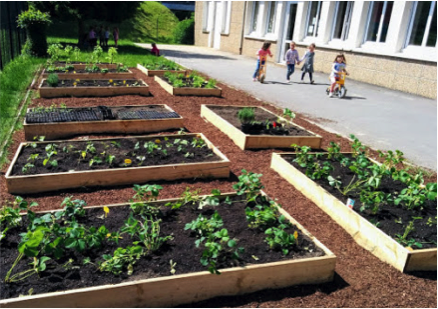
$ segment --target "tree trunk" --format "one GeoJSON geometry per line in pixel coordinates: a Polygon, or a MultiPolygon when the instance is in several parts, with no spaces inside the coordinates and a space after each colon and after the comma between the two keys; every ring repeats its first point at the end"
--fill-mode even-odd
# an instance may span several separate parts
{"type": "Polygon", "coordinates": [[[83,46],[84,42],[84,37],[85,31],[84,26],[84,22],[82,18],[78,18],[78,46],[83,46]]]}

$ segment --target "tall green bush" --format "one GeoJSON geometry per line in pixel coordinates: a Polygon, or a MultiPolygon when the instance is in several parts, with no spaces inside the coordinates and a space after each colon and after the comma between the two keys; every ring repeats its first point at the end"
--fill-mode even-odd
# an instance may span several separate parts
{"type": "Polygon", "coordinates": [[[26,29],[27,33],[27,40],[25,46],[25,52],[37,56],[47,56],[47,27],[51,22],[49,13],[44,13],[31,7],[27,11],[23,11],[18,17],[17,22],[20,28],[26,29]]]}
{"type": "Polygon", "coordinates": [[[174,31],[174,33],[175,43],[182,44],[193,45],[194,43],[194,20],[195,19],[191,18],[190,19],[186,19],[178,23],[174,31]]]}

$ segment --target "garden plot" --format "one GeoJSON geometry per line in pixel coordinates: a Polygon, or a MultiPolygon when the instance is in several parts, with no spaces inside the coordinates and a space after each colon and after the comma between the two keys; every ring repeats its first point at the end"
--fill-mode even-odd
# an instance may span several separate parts
{"type": "Polygon", "coordinates": [[[168,69],[170,68],[162,69],[157,69],[161,67],[157,65],[150,65],[146,67],[140,64],[137,64],[137,69],[139,70],[148,76],[162,76],[167,72],[175,73],[180,74],[186,74],[186,70],[181,69],[183,68],[173,69],[168,69]]]}
{"type": "Polygon", "coordinates": [[[271,167],[329,215],[351,235],[357,243],[379,258],[401,271],[436,270],[437,261],[436,238],[436,183],[423,184],[422,174],[410,175],[404,170],[396,170],[394,166],[401,163],[400,157],[391,152],[385,155],[385,162],[381,165],[369,159],[356,146],[360,145],[356,138],[354,153],[339,153],[339,149],[333,142],[328,154],[318,154],[309,152],[309,148],[303,147],[296,153],[273,154],[271,167]],[[354,206],[347,207],[347,203],[351,204],[352,198],[354,206]]]}
{"type": "Polygon", "coordinates": [[[94,139],[86,141],[69,141],[35,142],[21,143],[11,164],[5,176],[8,192],[14,194],[34,193],[86,186],[107,186],[143,183],[154,180],[169,180],[193,178],[229,178],[229,160],[202,134],[186,134],[184,135],[169,135],[147,136],[120,138],[94,139]]]}
{"type": "Polygon", "coordinates": [[[293,144],[312,147],[314,149],[320,149],[322,137],[291,122],[295,115],[289,110],[289,120],[279,116],[262,107],[252,106],[201,105],[201,116],[217,127],[230,138],[243,150],[247,149],[268,148],[288,148],[293,144]]]}
{"type": "Polygon", "coordinates": [[[166,105],[140,105],[138,106],[114,106],[108,107],[104,106],[71,108],[67,107],[45,107],[28,108],[23,125],[26,140],[32,140],[37,136],[44,136],[46,140],[50,140],[69,137],[82,134],[108,133],[121,134],[140,134],[150,132],[157,132],[172,129],[176,129],[184,127],[183,118],[166,105]]]}
{"type": "Polygon", "coordinates": [[[179,96],[215,96],[220,97],[222,94],[222,90],[216,86],[216,82],[213,78],[207,81],[202,77],[194,72],[192,72],[188,75],[180,74],[174,74],[167,72],[162,77],[158,76],[154,77],[155,81],[159,83],[161,87],[171,94],[179,96]]]}
{"type": "MultiPolygon", "coordinates": [[[[89,65],[90,64],[86,62],[74,61],[68,63],[60,61],[58,61],[53,63],[54,66],[59,67],[65,67],[72,66],[77,70],[85,70],[89,65]]],[[[110,63],[102,62],[98,63],[92,64],[95,65],[101,69],[117,69],[118,64],[114,63],[110,63]]]]}
{"type": "Polygon", "coordinates": [[[17,200],[18,210],[6,209],[16,219],[9,221],[1,244],[5,258],[0,273],[4,280],[1,307],[169,307],[203,300],[218,296],[235,295],[296,285],[329,282],[333,280],[336,256],[260,190],[261,186],[255,174],[243,173],[235,187],[237,194],[221,194],[219,190],[213,190],[211,196],[200,196],[199,192],[186,190],[179,199],[157,200],[161,187],[154,185],[134,186],[135,194],[129,204],[87,207],[83,201],[66,198],[63,203],[63,210],[33,214],[22,199],[17,200]],[[36,230],[19,240],[18,233],[26,233],[29,229],[36,230]],[[20,219],[19,210],[28,210],[28,215],[20,219]],[[28,295],[31,288],[35,295],[19,297],[19,294],[28,295]]]}
{"type": "Polygon", "coordinates": [[[86,69],[79,69],[67,70],[63,67],[59,67],[49,72],[47,68],[42,72],[41,77],[46,78],[51,74],[57,74],[60,79],[78,79],[83,80],[106,79],[120,79],[124,80],[129,79],[134,79],[134,73],[128,69],[126,72],[122,72],[117,69],[100,69],[96,72],[91,71],[86,69]]]}
{"type": "Polygon", "coordinates": [[[111,80],[113,79],[105,80],[82,80],[78,79],[74,80],[59,80],[55,78],[52,80],[48,79],[43,79],[39,88],[40,97],[45,98],[63,97],[67,96],[80,97],[96,97],[105,96],[128,95],[138,95],[149,96],[149,86],[142,80],[137,80],[133,79],[129,80],[111,80]]]}

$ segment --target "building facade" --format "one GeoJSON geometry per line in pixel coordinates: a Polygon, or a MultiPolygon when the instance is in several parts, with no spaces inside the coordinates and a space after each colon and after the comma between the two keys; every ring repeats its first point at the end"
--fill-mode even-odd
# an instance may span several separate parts
{"type": "Polygon", "coordinates": [[[311,43],[316,43],[315,71],[329,73],[335,57],[340,52],[346,56],[350,78],[369,83],[431,98],[437,99],[437,1],[197,1],[195,9],[195,45],[209,47],[229,52],[255,57],[263,42],[268,41],[272,43],[271,50],[274,55],[271,61],[285,65],[284,56],[291,41],[295,41],[300,55],[304,54],[307,46],[311,43]]]}

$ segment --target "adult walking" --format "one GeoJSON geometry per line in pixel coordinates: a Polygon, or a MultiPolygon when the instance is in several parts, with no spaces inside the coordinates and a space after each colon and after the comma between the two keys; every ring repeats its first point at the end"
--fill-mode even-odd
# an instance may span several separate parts
{"type": "Polygon", "coordinates": [[[285,60],[287,65],[287,73],[286,82],[290,84],[290,77],[294,72],[295,68],[295,64],[300,64],[298,51],[295,48],[296,44],[292,41],[290,44],[290,49],[286,52],[285,56],[285,60]]]}

